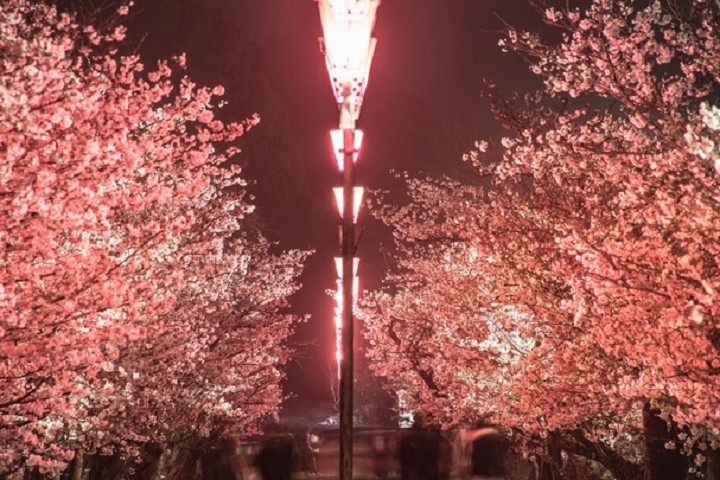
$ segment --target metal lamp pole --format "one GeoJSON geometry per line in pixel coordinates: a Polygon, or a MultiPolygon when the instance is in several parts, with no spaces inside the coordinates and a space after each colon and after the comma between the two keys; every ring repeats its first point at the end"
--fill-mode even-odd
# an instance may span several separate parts
{"type": "Polygon", "coordinates": [[[325,56],[332,86],[340,111],[339,128],[342,133],[342,147],[335,145],[335,152],[338,157],[338,165],[342,172],[342,195],[338,202],[342,219],[341,234],[342,267],[338,273],[341,278],[340,288],[342,295],[338,300],[341,318],[336,320],[340,338],[338,355],[340,383],[339,414],[340,427],[339,480],[351,480],[353,469],[353,444],[354,322],[353,313],[356,287],[355,254],[357,245],[356,220],[360,199],[356,197],[356,188],[354,184],[354,164],[358,154],[356,136],[355,124],[359,114],[368,79],[370,66],[375,46],[375,40],[372,36],[376,10],[381,0],[316,0],[319,7],[324,36],[321,40],[321,49],[325,56]]]}
{"type": "Polygon", "coordinates": [[[352,479],[353,463],[353,453],[352,449],[353,439],[353,424],[354,342],[353,293],[354,274],[353,269],[355,249],[355,223],[353,217],[354,204],[353,151],[353,129],[343,129],[344,146],[343,195],[344,205],[342,223],[342,256],[343,260],[342,283],[343,290],[342,306],[340,374],[340,448],[339,452],[340,460],[340,480],[348,480],[352,479]]]}

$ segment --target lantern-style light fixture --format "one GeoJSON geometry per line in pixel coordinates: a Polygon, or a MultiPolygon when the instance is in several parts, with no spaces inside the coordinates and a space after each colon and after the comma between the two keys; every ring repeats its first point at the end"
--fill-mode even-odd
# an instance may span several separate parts
{"type": "MultiPolygon", "coordinates": [[[[364,191],[364,187],[353,187],[353,223],[356,223],[358,216],[363,195],[364,191]]],[[[343,194],[344,190],[343,187],[334,187],[333,190],[335,197],[338,210],[342,219],[344,208],[344,198],[343,194]]]]}
{"type": "MultiPolygon", "coordinates": [[[[344,171],[344,131],[337,129],[330,132],[333,150],[336,158],[339,171],[344,171]]],[[[358,158],[360,148],[361,148],[363,136],[363,131],[355,129],[357,130],[353,130],[353,162],[356,163],[358,158]]]]}
{"type": "Polygon", "coordinates": [[[321,48],[324,53],[332,87],[338,104],[344,110],[341,114],[341,124],[345,123],[343,128],[350,128],[359,115],[360,109],[369,78],[369,71],[377,40],[372,37],[377,8],[381,0],[318,0],[322,27],[324,36],[321,40],[321,48]]]}

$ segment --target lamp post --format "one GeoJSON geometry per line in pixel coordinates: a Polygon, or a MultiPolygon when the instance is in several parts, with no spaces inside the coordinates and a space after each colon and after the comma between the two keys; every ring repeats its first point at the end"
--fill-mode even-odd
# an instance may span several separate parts
{"type": "Polygon", "coordinates": [[[340,380],[340,403],[339,407],[340,433],[339,480],[350,480],[352,476],[353,412],[353,342],[353,311],[357,288],[355,251],[357,246],[356,224],[362,190],[354,186],[354,167],[363,134],[355,129],[369,77],[369,71],[376,42],[372,36],[377,8],[381,0],[317,0],[324,36],[320,39],[321,49],[325,57],[332,88],[339,107],[339,129],[331,132],[335,152],[342,175],[342,188],[336,190],[336,197],[341,216],[341,245],[342,257],[339,270],[338,307],[336,311],[336,329],[339,335],[339,349],[336,353],[340,380]]]}

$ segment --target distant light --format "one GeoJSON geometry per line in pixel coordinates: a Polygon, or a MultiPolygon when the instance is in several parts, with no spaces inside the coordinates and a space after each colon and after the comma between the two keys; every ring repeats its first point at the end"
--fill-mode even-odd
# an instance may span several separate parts
{"type": "MultiPolygon", "coordinates": [[[[339,171],[344,171],[344,130],[332,130],[330,133],[332,143],[338,166],[339,171]]],[[[363,133],[361,130],[354,130],[353,162],[357,162],[359,151],[362,145],[363,133]]]]}
{"type": "MultiPolygon", "coordinates": [[[[363,187],[354,187],[353,192],[353,223],[356,223],[358,216],[362,200],[364,189],[363,187]]],[[[337,207],[341,218],[342,218],[344,210],[344,202],[343,187],[334,187],[333,190],[336,200],[337,207]]]]}

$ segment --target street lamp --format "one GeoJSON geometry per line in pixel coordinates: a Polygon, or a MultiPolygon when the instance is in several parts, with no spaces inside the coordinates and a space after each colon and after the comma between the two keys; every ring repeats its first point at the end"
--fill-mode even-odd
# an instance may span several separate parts
{"type": "Polygon", "coordinates": [[[357,290],[357,267],[355,255],[357,245],[356,224],[363,189],[354,186],[354,166],[362,140],[362,132],[355,130],[368,82],[370,67],[377,39],[371,37],[380,0],[317,0],[324,35],[320,40],[320,46],[325,58],[332,88],[340,113],[338,130],[331,131],[333,146],[343,180],[342,186],[335,191],[337,204],[342,218],[341,231],[341,268],[339,268],[338,305],[335,321],[339,339],[339,348],[336,353],[340,382],[340,465],[339,480],[352,480],[353,404],[353,312],[357,290]]]}
{"type": "Polygon", "coordinates": [[[374,27],[376,10],[381,0],[317,0],[319,8],[324,37],[320,39],[322,52],[324,53],[334,95],[341,108],[340,129],[354,129],[354,122],[358,119],[369,76],[369,71],[377,40],[371,36],[374,27]]]}

